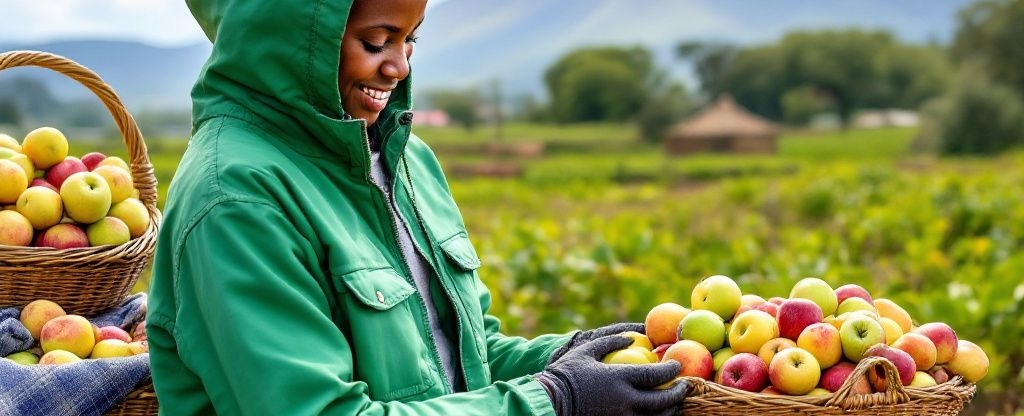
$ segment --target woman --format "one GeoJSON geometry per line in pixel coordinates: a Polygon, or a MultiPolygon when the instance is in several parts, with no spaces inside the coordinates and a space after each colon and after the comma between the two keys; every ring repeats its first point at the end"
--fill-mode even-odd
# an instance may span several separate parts
{"type": "Polygon", "coordinates": [[[424,143],[411,134],[409,60],[426,5],[425,0],[350,0],[315,1],[188,0],[189,7],[215,47],[194,89],[194,133],[168,194],[155,262],[147,323],[154,383],[164,415],[293,415],[496,415],[669,414],[675,410],[689,386],[679,382],[668,390],[652,389],[678,375],[678,363],[643,366],[607,366],[598,361],[604,354],[630,344],[629,338],[609,335],[638,327],[626,323],[574,334],[541,336],[532,340],[501,335],[498,320],[488,315],[490,295],[475,274],[479,261],[435,157],[424,143]]]}

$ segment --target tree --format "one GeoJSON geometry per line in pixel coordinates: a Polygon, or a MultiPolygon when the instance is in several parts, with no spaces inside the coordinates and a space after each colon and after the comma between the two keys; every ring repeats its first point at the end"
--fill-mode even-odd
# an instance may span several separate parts
{"type": "Polygon", "coordinates": [[[977,155],[996,154],[1015,146],[1024,145],[1024,105],[1016,93],[1008,86],[993,82],[979,65],[965,65],[957,79],[956,85],[948,95],[926,106],[926,114],[928,122],[923,130],[922,140],[934,147],[941,153],[954,155],[973,154],[977,155]]]}
{"type": "Polygon", "coordinates": [[[474,89],[468,89],[464,90],[436,90],[428,92],[426,97],[433,107],[445,111],[452,120],[461,125],[468,130],[475,128],[480,122],[478,111],[482,104],[482,99],[479,92],[474,89]]]}
{"type": "Polygon", "coordinates": [[[680,43],[677,47],[676,55],[679,59],[691,61],[700,84],[700,90],[706,98],[712,98],[728,89],[723,78],[727,69],[735,58],[738,49],[734,45],[723,43],[692,41],[680,43]]]}
{"type": "Polygon", "coordinates": [[[1003,83],[1014,89],[1018,95],[1024,96],[1024,55],[1024,49],[1020,47],[1024,39],[1024,0],[980,0],[968,6],[958,13],[958,26],[952,48],[952,56],[960,63],[977,61],[995,82],[1003,83]]]}
{"type": "Polygon", "coordinates": [[[544,80],[550,96],[552,116],[556,122],[611,121],[625,121],[635,116],[650,98],[655,85],[663,79],[656,70],[650,50],[640,47],[595,47],[575,50],[563,56],[545,72],[544,80]]]}

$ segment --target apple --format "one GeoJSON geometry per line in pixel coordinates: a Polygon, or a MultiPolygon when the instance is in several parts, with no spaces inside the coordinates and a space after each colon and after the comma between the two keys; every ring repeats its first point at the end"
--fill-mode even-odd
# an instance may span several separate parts
{"type": "Polygon", "coordinates": [[[786,338],[793,340],[797,340],[801,332],[808,326],[812,324],[822,322],[823,318],[823,314],[821,308],[815,303],[806,299],[787,299],[779,308],[777,319],[780,331],[780,336],[786,338]]]}
{"type": "Polygon", "coordinates": [[[134,183],[130,172],[115,166],[109,165],[100,165],[91,171],[98,174],[105,179],[111,191],[111,200],[113,204],[124,200],[132,196],[132,192],[134,189],[134,183]]]}
{"type": "Polygon", "coordinates": [[[109,156],[98,163],[95,167],[102,166],[111,166],[118,167],[130,172],[131,170],[129,164],[119,157],[115,156],[109,156]]]}
{"type": "Polygon", "coordinates": [[[20,352],[16,352],[9,355],[3,358],[8,359],[16,363],[24,365],[35,365],[39,363],[39,357],[29,351],[22,351],[20,352]]]}
{"type": "Polygon", "coordinates": [[[873,303],[873,299],[869,292],[861,286],[854,284],[846,284],[835,289],[835,293],[837,298],[837,303],[840,304],[847,299],[853,297],[857,297],[863,299],[869,303],[873,303]]]}
{"type": "Polygon", "coordinates": [[[757,295],[751,294],[743,294],[741,297],[741,307],[745,305],[752,307],[767,302],[763,297],[757,295]]]}
{"type": "Polygon", "coordinates": [[[726,360],[736,355],[732,348],[726,347],[713,353],[713,365],[714,371],[719,372],[719,371],[726,360]]]}
{"type": "Polygon", "coordinates": [[[45,353],[40,359],[38,365],[55,365],[72,363],[82,361],[82,358],[71,352],[63,350],[54,350],[45,353]]]}
{"type": "MultiPolygon", "coordinates": [[[[648,364],[651,362],[648,358],[640,349],[632,348],[624,348],[626,349],[617,350],[610,353],[603,357],[601,361],[607,364],[648,364]]],[[[124,346],[125,351],[127,351],[128,347],[127,343],[120,341],[124,346]]]]}
{"type": "Polygon", "coordinates": [[[115,339],[123,341],[127,343],[132,341],[132,337],[128,333],[128,332],[117,326],[105,326],[96,328],[95,333],[95,338],[97,342],[108,339],[115,339]]]}
{"type": "Polygon", "coordinates": [[[922,388],[935,386],[938,384],[934,378],[926,372],[922,371],[916,372],[914,377],[909,385],[911,387],[922,388]]]}
{"type": "MultiPolygon", "coordinates": [[[[631,338],[635,341],[629,347],[637,347],[644,348],[651,351],[654,347],[651,342],[649,338],[645,335],[638,332],[632,331],[622,332],[621,336],[622,335],[631,338]]],[[[144,332],[144,326],[143,328],[143,334],[144,332]]]]}
{"type": "Polygon", "coordinates": [[[56,350],[63,350],[71,352],[81,358],[86,358],[92,350],[95,343],[95,334],[92,324],[84,317],[77,315],[66,315],[51,319],[42,327],[39,338],[40,344],[44,352],[48,352],[56,350]]]}
{"type": "Polygon", "coordinates": [[[757,354],[761,347],[770,340],[779,337],[779,327],[774,317],[765,312],[757,310],[750,310],[735,317],[732,323],[729,334],[729,344],[736,353],[748,353],[757,354]]]}
{"type": "Polygon", "coordinates": [[[927,337],[921,334],[912,332],[900,336],[891,346],[894,348],[902,350],[906,352],[913,358],[916,368],[922,371],[929,369],[935,366],[936,362],[937,350],[933,342],[927,337]]]}
{"type": "Polygon", "coordinates": [[[728,359],[723,365],[720,372],[722,385],[750,392],[758,392],[764,389],[768,384],[768,367],[758,356],[748,353],[740,353],[728,359]]]}
{"type": "Polygon", "coordinates": [[[139,341],[133,341],[128,343],[128,347],[132,354],[132,355],[136,355],[149,352],[148,342],[144,340],[139,341]]]}
{"type": "MultiPolygon", "coordinates": [[[[150,224],[150,219],[149,212],[143,203],[138,198],[130,197],[111,206],[108,215],[114,217],[121,219],[128,227],[132,238],[136,238],[142,236],[150,224]]],[[[671,331],[675,333],[678,322],[672,325],[671,331]]]]}
{"type": "Polygon", "coordinates": [[[839,331],[833,326],[827,323],[818,322],[809,326],[802,331],[797,341],[797,346],[811,353],[815,358],[819,364],[820,368],[826,369],[831,367],[840,361],[843,356],[842,344],[839,331]]]}
{"type": "Polygon", "coordinates": [[[883,328],[885,335],[885,343],[891,345],[904,334],[904,333],[900,325],[895,321],[887,317],[882,317],[877,319],[883,328]]]}
{"type": "Polygon", "coordinates": [[[844,300],[838,307],[835,314],[839,316],[845,313],[859,310],[863,310],[877,313],[875,306],[868,301],[859,297],[851,297],[844,300]]]}
{"type": "Polygon", "coordinates": [[[740,306],[742,294],[740,289],[736,283],[729,277],[722,275],[715,275],[707,278],[698,283],[694,288],[691,294],[691,307],[696,310],[708,310],[714,312],[725,321],[731,320],[740,306]]]}
{"type": "Polygon", "coordinates": [[[64,210],[62,201],[59,194],[55,191],[47,187],[34,186],[27,189],[20,195],[16,203],[16,210],[24,216],[32,225],[35,230],[42,230],[48,228],[59,223],[63,217],[64,210]]]}
{"type": "Polygon", "coordinates": [[[21,153],[22,149],[18,141],[12,137],[6,134],[0,133],[0,148],[7,148],[15,151],[21,153]]]}
{"type": "Polygon", "coordinates": [[[29,187],[44,187],[52,190],[59,193],[59,189],[54,186],[42,178],[34,178],[29,182],[29,187]]]}
{"type": "Polygon", "coordinates": [[[681,340],[676,342],[666,349],[660,362],[666,362],[669,360],[675,360],[681,364],[679,376],[684,377],[688,376],[697,377],[707,380],[711,380],[714,372],[712,355],[703,344],[690,340],[681,340]]]}
{"type": "MultiPolygon", "coordinates": [[[[659,345],[652,350],[658,358],[659,362],[663,359],[665,351],[674,343],[663,344],[659,345]]],[[[137,334],[133,340],[140,340],[137,334]]],[[[143,340],[145,340],[145,334],[143,334],[143,340]]]]}
{"type": "Polygon", "coordinates": [[[947,382],[951,377],[949,373],[945,368],[940,366],[936,366],[929,370],[928,371],[929,375],[932,376],[936,383],[941,384],[947,382]]]}
{"type": "Polygon", "coordinates": [[[944,364],[949,362],[956,355],[958,344],[958,339],[955,331],[947,324],[938,322],[924,324],[916,328],[912,331],[926,336],[933,342],[936,348],[936,364],[944,364]]]}
{"type": "MultiPolygon", "coordinates": [[[[903,386],[909,385],[912,381],[917,370],[913,358],[906,352],[889,346],[883,343],[879,343],[868,349],[865,353],[865,357],[877,356],[885,358],[892,363],[895,367],[899,376],[900,381],[903,386]]],[[[886,390],[887,382],[884,369],[880,366],[876,366],[873,370],[868,372],[869,380],[875,389],[880,392],[886,390]]]]}
{"type": "Polygon", "coordinates": [[[819,387],[816,387],[806,394],[804,395],[807,396],[822,396],[831,394],[832,393],[827,390],[819,387]]]}
{"type": "MultiPolygon", "coordinates": [[[[631,346],[626,349],[631,349],[636,351],[645,356],[647,360],[647,363],[659,363],[660,359],[652,350],[641,347],[631,346]]],[[[139,341],[145,341],[144,340],[139,341]]]]}
{"type": "Polygon", "coordinates": [[[90,246],[115,245],[119,245],[127,243],[131,238],[130,232],[128,226],[121,220],[115,217],[102,217],[99,221],[90,224],[85,230],[89,240],[90,246]]]}
{"type": "MultiPolygon", "coordinates": [[[[675,343],[678,339],[678,332],[680,321],[691,311],[677,303],[667,302],[655,306],[648,313],[645,319],[645,328],[646,334],[654,346],[675,343]]],[[[123,217],[118,215],[125,211],[129,210],[129,208],[120,206],[131,201],[139,201],[132,199],[128,199],[114,206],[112,210],[111,215],[124,219],[123,217]]],[[[132,229],[132,238],[137,237],[135,233],[136,229],[132,229]]],[[[131,208],[132,212],[138,208],[131,208]]]]}
{"type": "Polygon", "coordinates": [[[44,177],[46,181],[52,184],[59,189],[67,178],[76,173],[89,171],[82,161],[76,157],[72,156],[67,156],[64,160],[47,169],[44,177]]]}
{"type": "Polygon", "coordinates": [[[89,247],[89,242],[87,234],[80,227],[73,223],[68,223],[62,222],[43,231],[37,237],[33,244],[35,247],[49,247],[59,249],[64,249],[89,247]]]}
{"type": "Polygon", "coordinates": [[[899,324],[904,333],[910,332],[913,327],[913,322],[911,316],[900,306],[891,300],[882,298],[874,300],[873,304],[877,312],[880,317],[886,317],[892,319],[899,324]]]}
{"type": "Polygon", "coordinates": [[[91,172],[79,172],[68,177],[60,187],[60,193],[67,215],[77,222],[85,224],[91,224],[106,216],[111,207],[111,193],[105,179],[98,174],[91,172]]]}
{"type": "Polygon", "coordinates": [[[16,202],[21,193],[28,188],[29,180],[21,166],[10,160],[4,159],[0,159],[0,204],[11,204],[16,202]]]}
{"type": "Polygon", "coordinates": [[[108,157],[100,152],[91,152],[82,156],[81,160],[85,165],[90,172],[102,161],[108,157]]]}
{"type": "Polygon", "coordinates": [[[759,350],[757,355],[768,365],[770,364],[774,356],[779,352],[785,349],[798,347],[795,341],[784,338],[775,338],[765,343],[759,350]]]}
{"type": "Polygon", "coordinates": [[[947,370],[953,373],[961,376],[965,380],[972,383],[976,383],[986,376],[989,368],[990,363],[986,353],[977,345],[969,341],[963,340],[958,340],[957,351],[953,358],[946,365],[947,370]]]}
{"type": "Polygon", "coordinates": [[[880,343],[884,343],[884,330],[878,322],[866,316],[855,315],[843,323],[840,329],[840,337],[844,356],[851,361],[858,362],[864,357],[867,350],[873,346],[880,343]]]}
{"type": "Polygon", "coordinates": [[[782,393],[773,386],[770,385],[760,392],[761,394],[770,395],[780,396],[784,394],[782,393]]]}
{"type": "Polygon", "coordinates": [[[89,358],[99,359],[104,358],[108,358],[127,357],[133,355],[133,354],[129,348],[128,343],[119,339],[104,339],[104,340],[97,342],[93,348],[89,358]]]}
{"type": "Polygon", "coordinates": [[[34,339],[39,339],[41,330],[44,325],[51,320],[58,317],[65,316],[66,312],[57,303],[43,299],[38,299],[27,304],[21,311],[19,317],[19,321],[27,328],[34,339]]]}
{"type": "Polygon", "coordinates": [[[785,303],[786,298],[778,297],[773,297],[768,300],[769,303],[777,304],[775,305],[781,305],[784,301],[785,303]]]}
{"type": "Polygon", "coordinates": [[[813,390],[820,383],[821,369],[812,353],[797,347],[795,348],[788,348],[778,352],[772,359],[769,365],[769,377],[773,386],[785,394],[794,395],[804,395],[813,390]]]}
{"type": "Polygon", "coordinates": [[[796,283],[792,289],[790,295],[790,299],[801,298],[810,300],[819,306],[823,315],[830,315],[835,313],[838,307],[838,301],[835,292],[831,286],[823,280],[818,278],[809,277],[803,279],[796,283]]]}
{"type": "Polygon", "coordinates": [[[724,322],[721,317],[712,311],[704,310],[694,310],[686,315],[679,323],[679,332],[678,339],[683,340],[691,340],[699,342],[705,346],[710,351],[716,351],[722,347],[725,341],[726,334],[724,322]]]}
{"type": "MultiPolygon", "coordinates": [[[[823,371],[820,382],[821,387],[833,393],[839,390],[842,386],[853,374],[856,368],[855,364],[845,361],[843,361],[823,371]]],[[[862,375],[854,382],[851,393],[856,394],[868,394],[872,393],[872,389],[866,377],[862,375]]]]}
{"type": "Polygon", "coordinates": [[[21,144],[23,153],[31,159],[35,167],[39,169],[47,169],[63,161],[68,154],[68,143],[64,135],[57,129],[50,127],[41,127],[28,133],[21,144]]]}
{"type": "Polygon", "coordinates": [[[0,212],[0,245],[25,247],[31,245],[33,238],[33,228],[30,221],[17,211],[11,210],[4,210],[0,212]]]}
{"type": "Polygon", "coordinates": [[[6,148],[0,147],[0,159],[6,159],[14,162],[22,168],[27,178],[32,179],[35,175],[35,168],[28,156],[13,150],[6,148]]]}

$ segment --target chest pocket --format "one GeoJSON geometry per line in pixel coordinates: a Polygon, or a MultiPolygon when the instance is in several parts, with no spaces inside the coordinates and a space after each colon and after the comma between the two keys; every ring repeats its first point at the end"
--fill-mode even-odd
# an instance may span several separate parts
{"type": "Polygon", "coordinates": [[[459,234],[446,240],[440,244],[447,260],[445,267],[458,289],[459,299],[466,313],[466,317],[472,329],[473,342],[476,346],[482,360],[486,362],[487,358],[483,315],[478,294],[484,289],[475,272],[481,266],[481,262],[469,239],[464,234],[459,234]]]}
{"type": "Polygon", "coordinates": [[[422,305],[418,297],[412,295],[417,290],[391,268],[362,270],[335,277],[339,304],[343,308],[350,330],[349,341],[353,352],[354,378],[367,383],[370,396],[375,400],[397,400],[421,393],[435,384],[430,365],[432,360],[422,336],[425,330],[421,326],[425,319],[420,316],[422,305]]]}

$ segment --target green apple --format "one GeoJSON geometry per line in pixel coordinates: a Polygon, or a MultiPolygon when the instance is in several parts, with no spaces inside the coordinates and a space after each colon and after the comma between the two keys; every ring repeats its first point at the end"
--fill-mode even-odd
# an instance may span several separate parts
{"type": "Polygon", "coordinates": [[[788,348],[780,351],[773,357],[769,366],[769,377],[773,386],[782,392],[789,395],[803,395],[809,393],[818,385],[821,375],[821,368],[812,354],[808,351],[798,348],[788,348]]]}
{"type": "Polygon", "coordinates": [[[0,245],[25,247],[31,245],[33,238],[33,227],[29,220],[15,210],[4,210],[0,212],[0,245]]]}
{"type": "Polygon", "coordinates": [[[22,167],[13,161],[5,159],[0,159],[0,204],[12,204],[16,202],[21,193],[28,188],[29,180],[22,167]]]}
{"type": "Polygon", "coordinates": [[[802,298],[810,300],[817,304],[821,309],[825,316],[834,314],[838,307],[838,301],[835,292],[829,284],[823,280],[818,278],[809,277],[801,280],[793,287],[790,294],[790,298],[802,298]]]}
{"type": "Polygon", "coordinates": [[[713,354],[713,365],[716,372],[720,370],[723,364],[730,358],[736,354],[730,347],[726,347],[720,349],[713,354]]]}
{"type": "Polygon", "coordinates": [[[68,155],[68,143],[65,136],[57,129],[50,127],[41,127],[27,134],[22,143],[22,152],[30,158],[36,168],[41,169],[46,169],[64,160],[68,155]]]}
{"type": "Polygon", "coordinates": [[[63,217],[64,212],[63,203],[58,193],[52,189],[40,186],[34,186],[27,189],[20,195],[16,203],[16,210],[28,219],[35,230],[42,230],[48,228],[59,223],[63,217]]]}
{"type": "Polygon", "coordinates": [[[77,222],[84,224],[91,224],[105,217],[111,207],[111,196],[110,189],[105,179],[98,174],[91,172],[78,172],[68,177],[60,188],[60,195],[64,203],[64,208],[68,216],[77,222]]]}
{"type": "Polygon", "coordinates": [[[723,320],[731,320],[741,304],[742,292],[736,283],[729,277],[722,275],[714,275],[703,280],[694,287],[691,296],[691,307],[696,310],[708,310],[713,312],[720,316],[723,320]]]}
{"type": "Polygon", "coordinates": [[[706,310],[694,310],[686,315],[679,323],[679,340],[692,340],[700,343],[706,347],[709,351],[716,351],[723,346],[725,339],[725,328],[724,321],[716,313],[706,310]]]}
{"type": "Polygon", "coordinates": [[[859,310],[863,310],[873,312],[877,314],[877,311],[872,303],[870,303],[866,300],[859,297],[852,297],[843,301],[838,307],[835,313],[838,316],[844,313],[859,310]]]}
{"type": "Polygon", "coordinates": [[[758,310],[749,310],[738,315],[733,321],[729,333],[729,344],[734,351],[738,353],[746,353],[757,354],[762,346],[770,340],[779,337],[779,327],[776,319],[766,312],[758,310]]]}
{"type": "Polygon", "coordinates": [[[106,180],[111,191],[111,202],[116,203],[122,201],[127,198],[131,197],[134,186],[133,180],[130,172],[117,166],[109,165],[98,165],[92,172],[99,174],[106,180]]]}
{"type": "MultiPolygon", "coordinates": [[[[121,219],[128,227],[130,232],[131,238],[136,238],[144,234],[150,223],[150,218],[149,213],[146,207],[141,201],[134,197],[130,197],[112,205],[107,215],[121,219]]],[[[674,333],[678,321],[673,324],[672,331],[674,333]]],[[[650,329],[647,334],[650,336],[650,329]]]]}
{"type": "Polygon", "coordinates": [[[86,233],[88,237],[90,246],[115,245],[119,245],[127,243],[131,238],[130,232],[128,226],[121,220],[115,217],[107,216],[89,225],[86,229],[86,233]]]}
{"type": "Polygon", "coordinates": [[[5,357],[5,358],[20,364],[27,365],[36,365],[39,361],[39,357],[31,352],[27,351],[22,351],[13,353],[5,357]]]}
{"type": "MultiPolygon", "coordinates": [[[[880,324],[875,320],[863,315],[853,315],[843,323],[840,329],[840,337],[844,356],[854,362],[858,362],[863,358],[866,351],[874,345],[885,343],[885,336],[884,331],[880,324]]],[[[851,300],[860,298],[850,298],[847,302],[851,300]]]]}

